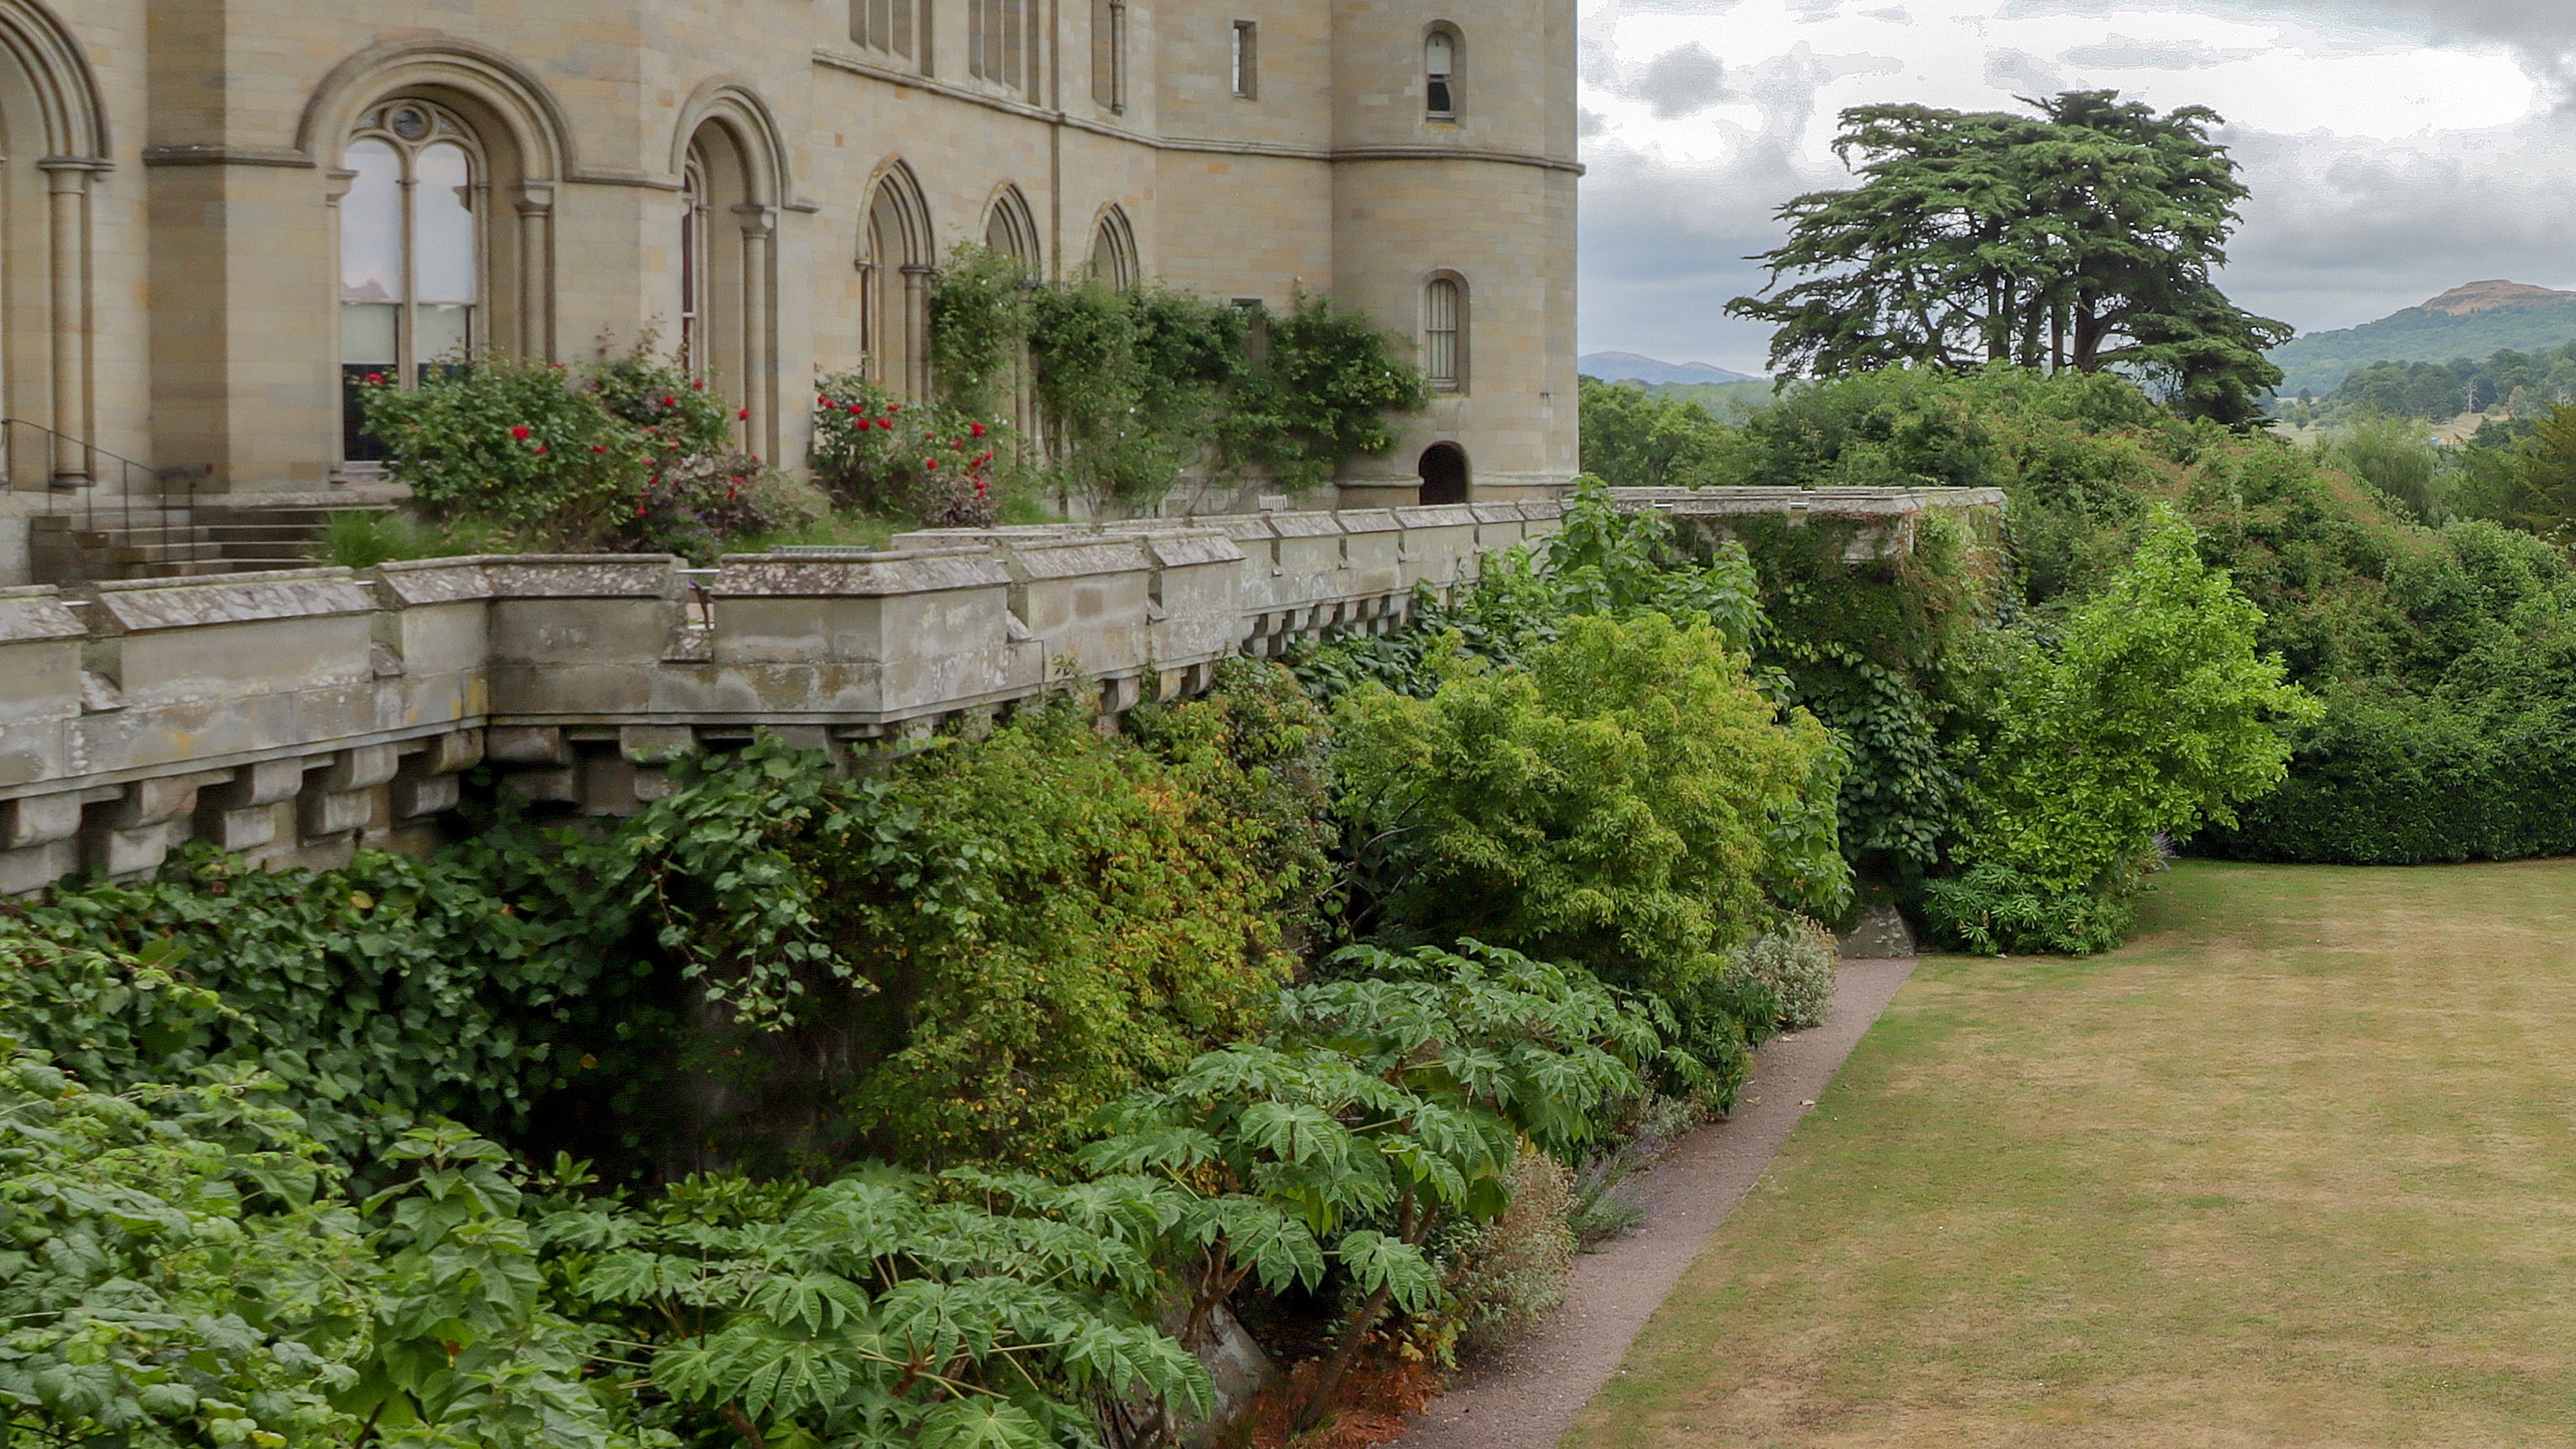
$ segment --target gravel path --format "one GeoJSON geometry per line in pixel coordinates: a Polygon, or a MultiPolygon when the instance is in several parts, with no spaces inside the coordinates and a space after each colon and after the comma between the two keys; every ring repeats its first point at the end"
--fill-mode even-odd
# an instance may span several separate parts
{"type": "Polygon", "coordinates": [[[1762,1171],[1915,967],[1912,959],[1842,962],[1833,1008],[1825,1025],[1768,1043],[1758,1052],[1756,1073],[1733,1114],[1690,1133],[1650,1171],[1633,1180],[1647,1219],[1604,1251],[1577,1258],[1563,1309],[1498,1359],[1459,1381],[1396,1444],[1398,1449],[1552,1449],[1592,1396],[1616,1373],[1633,1339],[1762,1171]]]}

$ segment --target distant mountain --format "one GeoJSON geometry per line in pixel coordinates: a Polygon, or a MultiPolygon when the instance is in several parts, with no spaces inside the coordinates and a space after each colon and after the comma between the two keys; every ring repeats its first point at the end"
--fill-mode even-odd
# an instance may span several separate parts
{"type": "Polygon", "coordinates": [[[2333,391],[2351,371],[2374,362],[2447,362],[2459,358],[2483,360],[2502,348],[2527,353],[2549,352],[2576,338],[2576,293],[2498,280],[2473,282],[2382,319],[2351,328],[2303,335],[2269,354],[2287,375],[2278,392],[2293,398],[2304,388],[2320,399],[2333,391]]]}
{"type": "Polygon", "coordinates": [[[1607,351],[1578,356],[1578,372],[1605,381],[1638,381],[1652,384],[1673,383],[1727,383],[1761,380],[1751,376],[1699,362],[1671,363],[1628,352],[1607,351]]]}

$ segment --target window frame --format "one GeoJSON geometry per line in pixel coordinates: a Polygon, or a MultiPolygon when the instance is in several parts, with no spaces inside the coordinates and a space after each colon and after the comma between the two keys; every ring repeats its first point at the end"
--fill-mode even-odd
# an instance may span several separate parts
{"type": "Polygon", "coordinates": [[[1422,38],[1422,72],[1424,80],[1424,119],[1431,124],[1454,124],[1459,116],[1458,98],[1464,48],[1463,36],[1458,27],[1443,20],[1427,27],[1422,38]],[[1439,73],[1432,70],[1432,47],[1444,43],[1448,51],[1447,70],[1439,73]]]}
{"type": "Polygon", "coordinates": [[[347,294],[348,210],[345,192],[334,201],[333,352],[342,377],[341,462],[375,462],[364,445],[353,382],[369,373],[390,376],[398,390],[416,390],[431,360],[419,356],[419,311],[428,305],[465,307],[463,357],[473,359],[487,351],[492,330],[491,159],[480,136],[469,122],[449,107],[418,95],[393,95],[371,104],[344,136],[339,149],[340,173],[354,180],[356,173],[347,164],[350,153],[362,143],[377,142],[394,152],[397,163],[398,210],[393,359],[388,363],[348,362],[348,309],[355,304],[347,294]],[[469,217],[471,298],[464,303],[424,301],[420,295],[420,164],[422,155],[439,146],[451,146],[463,155],[466,173],[464,205],[469,217]],[[404,136],[396,115],[406,111],[420,112],[424,124],[419,135],[404,136]]]}
{"type": "Polygon", "coordinates": [[[1033,104],[1043,102],[1043,0],[968,0],[968,72],[973,78],[998,86],[1033,104]]]}
{"type": "Polygon", "coordinates": [[[917,67],[922,73],[928,73],[927,21],[931,0],[850,0],[849,40],[858,47],[889,57],[905,68],[917,67]],[[880,13],[884,20],[882,37],[876,22],[880,13]]]}
{"type": "Polygon", "coordinates": [[[1471,291],[1464,277],[1453,270],[1440,269],[1425,276],[1420,292],[1422,357],[1425,383],[1436,394],[1456,396],[1467,395],[1470,377],[1471,291]],[[1435,338],[1447,337],[1448,365],[1446,377],[1436,371],[1435,338]],[[1447,327],[1436,326],[1440,308],[1438,299],[1443,289],[1447,291],[1447,327]]]}
{"type": "Polygon", "coordinates": [[[1259,89],[1258,60],[1258,21],[1246,19],[1236,19],[1231,22],[1229,68],[1231,95],[1236,100],[1257,101],[1259,89]]]}

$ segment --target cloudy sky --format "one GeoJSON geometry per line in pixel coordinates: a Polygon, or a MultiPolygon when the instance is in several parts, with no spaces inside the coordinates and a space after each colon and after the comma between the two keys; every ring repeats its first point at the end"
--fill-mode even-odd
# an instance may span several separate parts
{"type": "Polygon", "coordinates": [[[2111,87],[2164,109],[2202,103],[2227,118],[2222,133],[2254,191],[2223,282],[2240,304],[2308,330],[2355,325],[2482,277],[2576,289],[2576,0],[1582,0],[1582,350],[1617,349],[1761,372],[1767,332],[1722,316],[1725,301],[1762,285],[1762,269],[1743,259],[1778,243],[1775,207],[1797,193],[1852,184],[1829,148],[1840,108],[1897,100],[1961,109],[2009,109],[2015,96],[2111,87]]]}

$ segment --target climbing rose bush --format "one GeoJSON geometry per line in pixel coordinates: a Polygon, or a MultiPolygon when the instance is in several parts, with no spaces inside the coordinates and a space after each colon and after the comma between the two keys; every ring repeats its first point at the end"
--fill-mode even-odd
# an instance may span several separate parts
{"type": "Polygon", "coordinates": [[[835,374],[818,381],[812,451],[812,474],[838,501],[867,513],[908,518],[925,527],[981,527],[997,521],[1001,499],[999,471],[1014,440],[1010,429],[1001,420],[952,406],[905,403],[859,374],[835,374]]]}
{"type": "Polygon", "coordinates": [[[493,526],[531,546],[573,550],[668,551],[706,562],[730,540],[808,523],[826,507],[818,492],[785,477],[737,443],[748,410],[726,401],[709,380],[652,351],[649,342],[626,355],[602,357],[580,368],[498,359],[452,368],[406,392],[384,373],[363,380],[368,427],[387,449],[389,472],[411,487],[416,503],[434,515],[493,526]]]}

